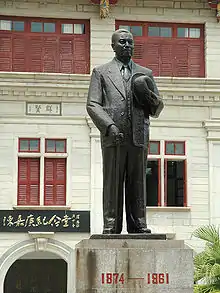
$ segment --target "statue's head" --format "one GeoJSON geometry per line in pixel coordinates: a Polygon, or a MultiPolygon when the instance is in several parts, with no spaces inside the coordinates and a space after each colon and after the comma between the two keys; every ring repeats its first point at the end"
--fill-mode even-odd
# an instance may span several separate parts
{"type": "Polygon", "coordinates": [[[123,62],[126,62],[130,60],[133,54],[134,46],[134,42],[132,34],[127,30],[123,29],[119,29],[114,32],[112,36],[112,45],[113,51],[114,51],[117,58],[123,62]]]}

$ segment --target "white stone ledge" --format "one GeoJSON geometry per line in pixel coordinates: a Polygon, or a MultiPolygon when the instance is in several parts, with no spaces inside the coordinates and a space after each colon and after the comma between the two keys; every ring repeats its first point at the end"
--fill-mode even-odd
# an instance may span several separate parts
{"type": "MultiPolygon", "coordinates": [[[[81,84],[88,86],[90,79],[90,74],[72,74],[50,73],[39,73],[17,72],[0,72],[0,81],[1,85],[8,84],[8,82],[15,81],[15,83],[9,85],[12,87],[25,83],[27,86],[31,85],[35,86],[46,83],[47,87],[53,87],[57,88],[59,84],[64,87],[66,86],[69,87],[69,85],[73,87],[78,84],[79,88],[81,84]],[[50,82],[53,84],[48,84],[50,82]]],[[[219,91],[220,78],[190,78],[168,77],[154,77],[159,87],[166,87],[175,85],[177,87],[183,87],[186,91],[190,88],[197,88],[197,90],[201,90],[200,86],[202,85],[208,89],[215,89],[219,91]]]]}
{"type": "Polygon", "coordinates": [[[0,124],[37,124],[42,124],[59,125],[78,125],[82,126],[87,124],[86,119],[85,117],[69,116],[50,117],[35,116],[31,115],[32,116],[8,116],[0,117],[0,124]]]}
{"type": "MultiPolygon", "coordinates": [[[[87,95],[90,79],[90,75],[63,74],[55,73],[27,73],[5,72],[0,72],[0,99],[3,100],[8,99],[8,95],[12,99],[28,100],[36,96],[40,99],[48,100],[55,99],[64,99],[79,102],[85,102],[87,95]]],[[[220,92],[219,90],[220,78],[216,79],[210,78],[187,78],[165,77],[156,77],[155,79],[163,99],[169,103],[179,104],[181,102],[194,104],[211,104],[209,103],[218,104],[220,101],[220,92]]]]}
{"type": "Polygon", "coordinates": [[[71,206],[19,206],[15,205],[14,204],[13,209],[20,210],[31,210],[29,211],[34,210],[70,210],[71,208],[71,206]]]}
{"type": "Polygon", "coordinates": [[[146,207],[147,212],[159,212],[157,211],[162,212],[189,212],[191,211],[191,207],[162,207],[164,206],[160,207],[158,206],[159,207],[155,206],[157,207],[146,207]]]}
{"type": "Polygon", "coordinates": [[[0,84],[1,86],[13,88],[18,87],[38,87],[52,89],[50,88],[59,89],[60,86],[63,89],[80,89],[84,90],[88,87],[90,75],[80,75],[70,74],[48,73],[34,73],[4,72],[0,72],[0,84]]]}
{"type": "Polygon", "coordinates": [[[219,130],[220,132],[220,119],[215,119],[217,120],[207,120],[203,122],[203,125],[208,131],[213,130],[219,130]]]}

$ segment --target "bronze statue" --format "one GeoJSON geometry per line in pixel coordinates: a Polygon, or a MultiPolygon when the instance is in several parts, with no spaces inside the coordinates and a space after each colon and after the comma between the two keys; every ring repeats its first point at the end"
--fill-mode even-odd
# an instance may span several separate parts
{"type": "Polygon", "coordinates": [[[123,210],[123,189],[125,182],[125,202],[127,226],[128,233],[151,233],[146,224],[146,172],[147,154],[149,139],[149,116],[158,117],[163,108],[163,103],[161,99],[150,69],[142,67],[135,63],[131,59],[134,48],[134,42],[132,34],[128,30],[121,29],[114,32],[112,36],[112,47],[115,53],[115,58],[108,63],[94,68],[92,74],[87,103],[87,111],[94,123],[101,133],[101,142],[103,161],[103,209],[104,225],[103,234],[120,234],[122,230],[123,210]]]}

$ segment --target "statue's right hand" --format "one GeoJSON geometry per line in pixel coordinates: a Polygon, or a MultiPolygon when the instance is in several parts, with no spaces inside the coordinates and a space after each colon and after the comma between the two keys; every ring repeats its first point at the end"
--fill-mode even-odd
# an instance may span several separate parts
{"type": "Polygon", "coordinates": [[[115,138],[119,136],[120,132],[117,126],[113,124],[113,125],[110,126],[108,130],[108,136],[113,137],[111,138],[115,138]]]}
{"type": "Polygon", "coordinates": [[[120,144],[123,140],[124,137],[123,132],[122,134],[116,125],[112,125],[109,127],[108,136],[112,138],[112,141],[116,143],[116,144],[120,144]]]}

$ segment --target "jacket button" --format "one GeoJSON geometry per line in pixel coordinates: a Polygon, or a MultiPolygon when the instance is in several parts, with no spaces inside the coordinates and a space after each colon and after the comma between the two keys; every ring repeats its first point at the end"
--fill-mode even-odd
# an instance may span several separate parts
{"type": "Polygon", "coordinates": [[[121,116],[124,116],[124,112],[121,112],[121,116]]]}

